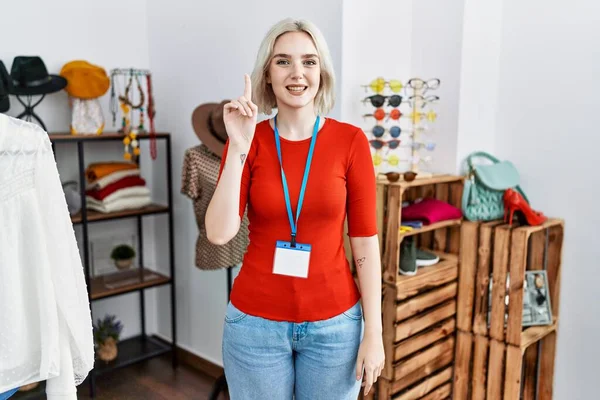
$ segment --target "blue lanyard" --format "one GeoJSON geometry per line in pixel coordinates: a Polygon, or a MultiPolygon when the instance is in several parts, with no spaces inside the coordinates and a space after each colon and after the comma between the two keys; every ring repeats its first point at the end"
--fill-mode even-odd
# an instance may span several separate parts
{"type": "Polygon", "coordinates": [[[296,247],[297,222],[301,211],[306,187],[316,140],[320,119],[318,115],[314,127],[313,134],[307,158],[304,174],[300,191],[295,221],[294,221],[288,187],[287,182],[283,168],[281,149],[279,134],[276,123],[277,115],[274,118],[274,132],[276,145],[281,171],[282,181],[287,211],[291,228],[291,246],[296,247]]]}

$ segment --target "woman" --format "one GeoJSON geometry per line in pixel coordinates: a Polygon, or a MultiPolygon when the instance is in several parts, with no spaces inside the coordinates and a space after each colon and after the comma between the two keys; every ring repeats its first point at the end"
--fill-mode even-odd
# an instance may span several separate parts
{"type": "Polygon", "coordinates": [[[360,128],[325,117],[334,104],[334,73],[328,48],[320,31],[310,22],[286,19],[272,27],[261,44],[252,78],[246,75],[244,95],[224,105],[224,120],[229,138],[224,151],[220,177],[205,217],[208,239],[215,244],[225,244],[237,234],[244,211],[248,205],[250,241],[240,272],[234,283],[225,319],[223,342],[223,360],[230,395],[233,400],[246,399],[357,399],[362,384],[368,394],[384,366],[381,318],[381,275],[376,223],[375,180],[368,141],[360,128]],[[343,236],[345,216],[362,293],[357,288],[344,252],[343,236]],[[278,109],[275,118],[256,123],[258,113],[271,114],[273,108],[278,109]]]}

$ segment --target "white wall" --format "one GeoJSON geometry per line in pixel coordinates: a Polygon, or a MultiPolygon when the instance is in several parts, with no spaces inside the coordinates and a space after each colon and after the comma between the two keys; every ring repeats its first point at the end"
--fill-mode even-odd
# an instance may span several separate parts
{"type": "MultiPolygon", "coordinates": [[[[178,343],[183,347],[217,364],[222,365],[221,348],[222,325],[227,299],[226,271],[201,271],[194,267],[194,253],[197,230],[191,201],[179,193],[181,170],[184,151],[188,148],[200,144],[191,127],[191,113],[198,104],[241,96],[244,87],[243,74],[251,72],[260,42],[272,24],[288,16],[306,18],[312,21],[322,30],[331,50],[336,73],[340,76],[342,43],[341,36],[342,4],[341,0],[324,2],[313,0],[297,3],[269,0],[261,1],[259,5],[253,2],[212,2],[209,7],[204,3],[188,0],[179,2],[176,10],[170,3],[154,0],[148,2],[148,34],[150,46],[150,64],[156,80],[155,87],[158,128],[173,133],[173,165],[176,237],[178,343]]],[[[169,315],[167,292],[159,296],[159,315],[169,315]]],[[[159,332],[166,337],[171,336],[169,327],[159,321],[159,332]]],[[[330,115],[339,119],[340,102],[330,115]]],[[[159,249],[157,253],[165,259],[166,254],[159,249]]],[[[336,92],[339,100],[340,89],[336,92]]]]}
{"type": "Polygon", "coordinates": [[[459,96],[459,121],[457,133],[457,156],[456,163],[461,164],[470,151],[477,150],[489,152],[494,151],[498,95],[502,24],[502,0],[491,0],[484,2],[473,0],[465,0],[462,38],[460,80],[460,89],[456,92],[459,96]]]}
{"type": "Polygon", "coordinates": [[[600,327],[600,314],[593,309],[600,299],[597,288],[600,249],[596,242],[600,213],[597,206],[599,176],[597,169],[597,150],[600,146],[600,139],[595,133],[600,123],[600,115],[597,110],[600,85],[597,75],[600,68],[600,5],[595,1],[576,0],[567,4],[537,0],[523,1],[513,0],[497,1],[485,8],[478,2],[467,0],[465,13],[466,20],[464,41],[471,47],[463,49],[463,76],[470,75],[472,79],[463,79],[461,87],[460,129],[458,155],[465,155],[474,150],[483,148],[515,163],[521,175],[523,187],[535,208],[550,216],[564,218],[566,225],[563,253],[561,298],[555,378],[555,399],[597,399],[597,361],[600,357],[600,348],[596,341],[600,327]]]}
{"type": "MultiPolygon", "coordinates": [[[[50,73],[57,74],[65,63],[77,59],[84,59],[103,67],[108,71],[112,68],[132,66],[142,68],[149,67],[145,0],[106,0],[102,2],[83,2],[75,0],[56,0],[51,2],[27,0],[16,2],[6,2],[2,4],[0,30],[0,58],[10,72],[14,56],[23,55],[40,55],[50,73]],[[108,27],[127,26],[129,31],[136,32],[137,37],[130,42],[124,43],[121,30],[108,27]]],[[[107,313],[115,313],[124,323],[123,338],[138,334],[140,330],[138,294],[124,296],[92,303],[93,317],[98,318],[107,313]]],[[[62,91],[47,96],[35,110],[44,122],[49,132],[68,132],[71,115],[68,104],[66,92],[62,91]]],[[[56,158],[62,181],[78,180],[76,146],[69,144],[56,145],[56,158]]],[[[121,160],[123,147],[118,142],[111,144],[97,144],[86,146],[85,163],[109,159],[121,160]]],[[[137,232],[132,222],[122,220],[118,222],[105,222],[88,226],[91,240],[117,232],[124,235],[137,232]]],[[[147,329],[153,331],[156,312],[152,293],[146,296],[147,312],[147,329]]],[[[106,121],[106,130],[114,130],[108,107],[109,92],[100,99],[106,121]]],[[[145,239],[146,259],[152,265],[154,257],[153,236],[147,235],[145,239]]],[[[11,107],[6,115],[17,116],[23,109],[15,97],[11,96],[11,107]]],[[[152,177],[152,172],[147,157],[141,157],[145,165],[144,178],[152,177]]],[[[151,216],[143,226],[147,229],[153,229],[151,216]]],[[[76,226],[75,230],[81,240],[81,228],[76,226]]],[[[80,250],[84,243],[79,239],[80,250]]],[[[141,150],[147,155],[148,151],[141,150]]]]}
{"type": "Polygon", "coordinates": [[[343,9],[342,64],[342,73],[340,82],[342,93],[341,103],[343,120],[361,127],[368,135],[376,122],[374,118],[362,118],[363,114],[372,113],[374,109],[370,103],[362,103],[363,99],[374,94],[368,89],[363,87],[379,76],[389,79],[399,79],[403,82],[411,73],[411,57],[412,9],[413,5],[411,0],[375,0],[367,2],[358,0],[345,0],[343,9]]]}
{"type": "MultiPolygon", "coordinates": [[[[429,165],[419,165],[419,170],[434,172],[451,172],[454,168],[456,154],[456,135],[458,119],[458,90],[460,78],[460,58],[456,56],[460,52],[462,32],[462,2],[447,2],[400,0],[376,0],[372,1],[344,0],[342,72],[342,119],[361,127],[373,139],[371,131],[376,122],[372,117],[363,118],[363,114],[371,114],[375,109],[369,102],[363,103],[363,99],[375,93],[365,88],[372,80],[380,76],[388,80],[397,79],[405,83],[411,78],[431,79],[438,78],[443,82],[438,90],[427,92],[439,96],[442,100],[433,108],[438,115],[437,121],[427,125],[429,132],[416,140],[433,140],[436,144],[436,150],[432,153],[421,151],[422,156],[432,155],[434,161],[429,165]]],[[[379,154],[396,154],[404,161],[397,167],[383,164],[377,169],[378,173],[393,170],[404,171],[410,169],[410,150],[405,148],[394,150],[384,148],[379,154]]],[[[400,123],[402,129],[412,129],[410,119],[402,117],[400,123]]],[[[406,116],[410,113],[411,107],[404,103],[399,107],[406,116]]],[[[388,128],[399,123],[390,119],[382,124],[388,128]]],[[[400,139],[404,145],[412,141],[401,134],[400,139]]],[[[405,100],[414,93],[409,90],[402,93],[405,100]]],[[[385,95],[394,94],[387,87],[385,95]]],[[[391,138],[386,133],[385,140],[391,138]]],[[[391,109],[386,105],[385,110],[391,109]]]]}
{"type": "MultiPolygon", "coordinates": [[[[440,103],[433,108],[438,114],[436,121],[430,124],[432,132],[426,136],[430,138],[437,144],[435,152],[420,151],[424,155],[432,154],[433,158],[431,166],[422,166],[423,169],[438,173],[448,173],[453,171],[455,163],[458,118],[459,84],[461,77],[461,61],[459,56],[462,43],[463,7],[464,0],[443,1],[435,0],[414,0],[412,11],[412,34],[411,77],[419,77],[423,79],[439,78],[441,82],[440,89],[426,93],[440,96],[440,103]]],[[[389,34],[389,40],[393,39],[395,35],[389,34]]]]}
{"type": "Polygon", "coordinates": [[[514,160],[522,174],[523,185],[534,207],[542,210],[549,215],[565,218],[566,226],[563,254],[561,312],[556,373],[556,399],[583,399],[596,397],[598,372],[596,367],[600,352],[596,339],[600,330],[600,313],[591,310],[589,305],[598,304],[599,298],[596,283],[600,277],[598,266],[600,251],[596,241],[600,215],[596,202],[600,194],[597,158],[600,139],[594,132],[600,124],[600,115],[597,110],[600,85],[597,74],[600,69],[600,10],[597,1],[572,1],[564,8],[558,6],[548,7],[548,2],[506,0],[504,4],[504,17],[500,71],[496,142],[498,156],[514,160]],[[536,22],[535,29],[531,23],[531,15],[536,22]]]}

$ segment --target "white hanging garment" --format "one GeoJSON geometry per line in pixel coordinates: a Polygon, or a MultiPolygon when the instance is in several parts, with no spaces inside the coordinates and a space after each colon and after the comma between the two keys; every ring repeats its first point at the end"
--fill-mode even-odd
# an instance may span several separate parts
{"type": "Polygon", "coordinates": [[[30,383],[47,380],[47,399],[76,399],[75,386],[81,383],[93,367],[94,359],[93,333],[89,300],[80,255],[49,138],[44,130],[37,125],[0,114],[0,393],[30,383]]]}

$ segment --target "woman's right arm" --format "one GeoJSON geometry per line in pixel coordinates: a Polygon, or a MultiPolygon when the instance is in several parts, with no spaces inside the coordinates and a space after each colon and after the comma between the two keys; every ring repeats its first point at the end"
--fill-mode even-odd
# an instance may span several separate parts
{"type": "Polygon", "coordinates": [[[251,86],[250,77],[246,74],[244,95],[224,105],[224,120],[229,139],[226,147],[224,163],[215,191],[207,209],[205,217],[205,223],[208,241],[217,245],[223,245],[230,241],[238,232],[241,224],[240,211],[240,196],[242,176],[247,156],[251,146],[255,131],[258,108],[251,100],[251,86]]]}
{"type": "Polygon", "coordinates": [[[220,177],[214,193],[207,210],[205,218],[207,237],[210,242],[217,245],[223,245],[230,241],[238,233],[241,223],[241,219],[239,214],[240,202],[240,191],[242,175],[246,158],[248,153],[248,149],[243,149],[229,143],[220,177]]]}

